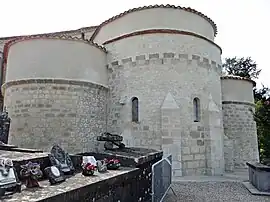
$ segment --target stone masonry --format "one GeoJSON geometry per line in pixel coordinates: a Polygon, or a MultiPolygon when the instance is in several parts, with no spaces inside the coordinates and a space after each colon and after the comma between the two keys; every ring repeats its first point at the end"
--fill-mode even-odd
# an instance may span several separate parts
{"type": "Polygon", "coordinates": [[[256,124],[253,118],[253,113],[255,109],[255,104],[236,102],[223,102],[224,135],[226,136],[226,141],[231,143],[225,146],[225,161],[227,162],[227,166],[226,170],[231,171],[235,168],[246,168],[246,162],[251,161],[258,161],[258,145],[256,135],[256,124]]]}
{"type": "Polygon", "coordinates": [[[28,148],[37,148],[47,150],[50,148],[52,143],[58,143],[69,151],[74,152],[89,151],[99,149],[99,144],[96,140],[96,136],[102,132],[106,131],[106,110],[105,106],[107,89],[97,85],[89,83],[60,80],[40,79],[21,81],[10,83],[5,86],[5,104],[12,119],[10,131],[10,140],[13,144],[28,148]]]}
{"type": "Polygon", "coordinates": [[[102,145],[95,141],[96,136],[105,131],[122,135],[127,146],[157,149],[163,150],[165,156],[172,154],[174,176],[193,175],[222,175],[225,171],[233,171],[238,168],[243,168],[246,161],[258,161],[258,152],[256,128],[250,109],[254,110],[254,101],[252,91],[254,81],[233,77],[221,77],[221,58],[222,50],[214,41],[217,31],[216,24],[209,18],[194,9],[170,5],[156,5],[131,9],[107,20],[98,26],[67,32],[68,38],[62,36],[64,32],[24,38],[14,38],[11,44],[7,38],[0,39],[0,51],[3,43],[4,61],[2,70],[3,80],[2,92],[4,96],[4,104],[7,108],[11,118],[10,143],[22,146],[48,150],[55,141],[70,152],[85,152],[102,149],[102,145]],[[76,39],[84,29],[86,38],[76,39]],[[135,97],[138,101],[136,106],[132,101],[135,97]],[[134,117],[139,117],[134,122],[134,117]]]}

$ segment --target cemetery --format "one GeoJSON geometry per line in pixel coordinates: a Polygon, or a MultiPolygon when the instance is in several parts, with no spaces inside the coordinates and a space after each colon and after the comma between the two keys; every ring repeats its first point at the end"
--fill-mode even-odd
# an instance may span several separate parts
{"type": "Polygon", "coordinates": [[[163,202],[169,190],[175,195],[185,193],[180,190],[176,194],[172,187],[172,181],[185,177],[218,177],[241,170],[249,174],[249,181],[245,181],[241,186],[245,186],[252,194],[270,195],[270,167],[260,163],[256,122],[254,116],[256,109],[253,91],[257,84],[252,78],[240,75],[223,74],[221,54],[223,49],[215,42],[218,26],[208,17],[195,9],[171,5],[153,5],[130,9],[103,22],[97,26],[86,27],[76,30],[25,36],[4,37],[0,39],[1,94],[0,101],[0,201],[7,202],[148,202],[163,202]]]}
{"type": "Polygon", "coordinates": [[[53,145],[51,153],[48,153],[35,150],[28,150],[6,145],[0,148],[1,153],[0,170],[0,186],[1,200],[8,202],[15,201],[25,202],[36,201],[63,201],[68,202],[74,201],[107,201],[149,201],[152,197],[152,165],[162,158],[162,153],[154,150],[128,148],[120,150],[116,149],[102,153],[91,153],[74,155],[70,155],[63,150],[57,145],[53,145]]]}

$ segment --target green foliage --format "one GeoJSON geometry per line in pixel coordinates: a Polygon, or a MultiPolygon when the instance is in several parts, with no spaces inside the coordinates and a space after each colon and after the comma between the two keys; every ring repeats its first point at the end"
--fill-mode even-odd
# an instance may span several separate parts
{"type": "Polygon", "coordinates": [[[257,129],[258,141],[260,152],[260,158],[262,162],[269,161],[270,157],[270,102],[269,98],[267,99],[263,98],[262,100],[257,101],[256,105],[255,120],[257,125],[257,129]]]}
{"type": "Polygon", "coordinates": [[[256,62],[251,59],[251,57],[243,58],[245,57],[239,58],[235,57],[233,58],[225,58],[225,63],[222,65],[225,72],[230,75],[239,76],[251,79],[257,79],[261,71],[262,70],[257,69],[257,65],[256,62]]]}
{"type": "Polygon", "coordinates": [[[256,103],[259,101],[264,100],[262,101],[266,101],[266,100],[269,96],[270,90],[269,88],[264,86],[263,84],[261,89],[254,88],[253,90],[255,102],[256,103]]]}

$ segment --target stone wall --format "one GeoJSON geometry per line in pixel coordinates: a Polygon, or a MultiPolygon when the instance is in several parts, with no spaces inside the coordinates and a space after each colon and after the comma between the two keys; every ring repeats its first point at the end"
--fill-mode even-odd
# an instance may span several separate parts
{"type": "Polygon", "coordinates": [[[110,91],[108,109],[109,113],[108,122],[108,130],[114,133],[123,134],[126,145],[140,147],[150,147],[156,149],[164,149],[164,155],[173,154],[174,175],[200,175],[205,173],[214,174],[219,174],[223,172],[223,131],[221,107],[220,66],[220,50],[206,41],[189,36],[157,33],[134,36],[110,43],[105,45],[108,52],[108,60],[112,62],[108,64],[109,84],[110,91]],[[139,101],[139,122],[132,122],[131,101],[132,97],[137,97],[139,101]],[[200,122],[194,122],[194,116],[193,100],[196,96],[200,101],[200,122]],[[166,101],[175,103],[171,110],[172,114],[161,107],[167,105],[166,101]],[[165,101],[169,95],[170,100],[165,101]]]}
{"type": "Polygon", "coordinates": [[[228,171],[233,171],[236,169],[240,169],[247,168],[246,162],[259,162],[259,157],[256,124],[254,120],[253,114],[255,111],[253,88],[256,84],[255,82],[249,79],[236,76],[227,76],[221,76],[222,98],[223,119],[224,131],[224,146],[225,168],[228,171]]]}
{"type": "Polygon", "coordinates": [[[73,153],[80,152],[92,151],[99,148],[99,144],[96,140],[96,136],[106,131],[106,104],[107,88],[92,83],[57,79],[30,79],[20,81],[10,82],[4,85],[4,103],[12,120],[10,131],[10,143],[23,147],[41,149],[46,151],[50,149],[53,143],[58,143],[66,150],[73,153]]]}
{"type": "Polygon", "coordinates": [[[228,102],[223,102],[223,106],[224,132],[226,137],[226,141],[227,145],[225,145],[225,158],[226,170],[232,171],[236,168],[246,168],[246,162],[259,162],[258,151],[257,134],[256,127],[256,123],[254,120],[252,111],[255,111],[255,104],[236,102],[230,102],[226,101],[228,102]]]}

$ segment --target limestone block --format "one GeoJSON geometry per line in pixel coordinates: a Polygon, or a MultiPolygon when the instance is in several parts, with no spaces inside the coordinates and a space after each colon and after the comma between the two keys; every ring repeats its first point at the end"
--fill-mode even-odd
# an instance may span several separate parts
{"type": "Polygon", "coordinates": [[[192,161],[188,161],[187,164],[188,164],[188,168],[196,168],[197,166],[196,167],[196,162],[192,161]]]}
{"type": "Polygon", "coordinates": [[[190,148],[188,147],[183,147],[182,150],[183,154],[190,154],[190,148]]]}
{"type": "Polygon", "coordinates": [[[195,160],[204,160],[205,159],[205,155],[203,154],[195,154],[194,157],[195,160]]]}
{"type": "Polygon", "coordinates": [[[182,163],[179,161],[173,161],[172,164],[173,169],[182,169],[182,163]]]}
{"type": "Polygon", "coordinates": [[[183,161],[189,161],[194,159],[193,156],[194,155],[183,155],[182,158],[183,161]]]}
{"type": "Polygon", "coordinates": [[[178,177],[184,176],[183,175],[183,173],[181,169],[174,169],[173,172],[173,176],[178,177]]]}
{"type": "Polygon", "coordinates": [[[190,148],[192,154],[199,153],[200,152],[199,147],[194,146],[190,148]]]}

